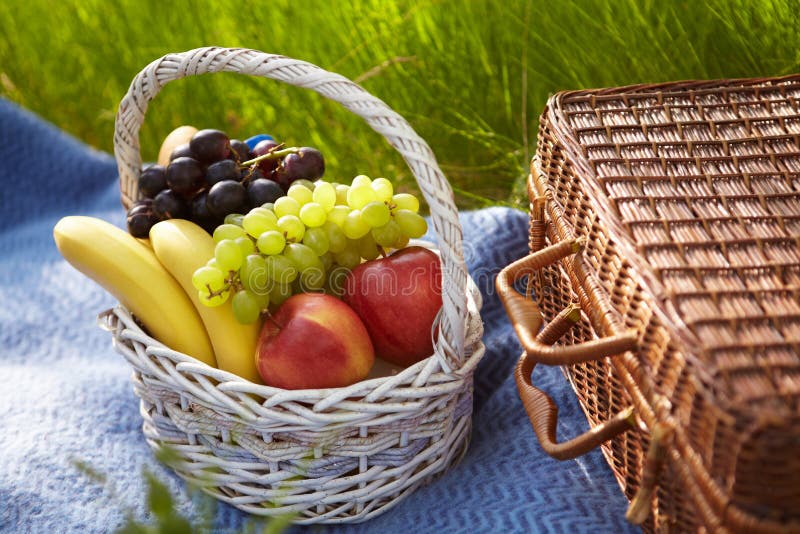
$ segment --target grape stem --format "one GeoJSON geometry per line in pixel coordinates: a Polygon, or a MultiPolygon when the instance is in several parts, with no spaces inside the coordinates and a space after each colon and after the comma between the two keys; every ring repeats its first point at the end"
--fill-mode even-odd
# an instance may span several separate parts
{"type": "Polygon", "coordinates": [[[266,318],[268,320],[277,328],[282,331],[283,327],[283,326],[278,323],[274,318],[272,314],[267,310],[264,310],[262,313],[266,318]]]}
{"type": "Polygon", "coordinates": [[[299,147],[293,147],[278,149],[283,145],[278,145],[278,147],[262,155],[247,161],[240,163],[240,167],[247,167],[258,163],[265,160],[278,159],[290,154],[296,154],[300,152],[299,147]]]}

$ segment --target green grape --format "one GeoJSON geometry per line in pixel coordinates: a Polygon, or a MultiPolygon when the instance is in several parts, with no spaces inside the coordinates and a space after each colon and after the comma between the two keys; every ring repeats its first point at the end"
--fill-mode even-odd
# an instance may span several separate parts
{"type": "Polygon", "coordinates": [[[372,233],[368,233],[356,241],[359,255],[366,260],[371,260],[375,259],[381,254],[377,244],[371,234],[372,233]]]}
{"type": "Polygon", "coordinates": [[[300,206],[302,206],[313,201],[313,193],[311,189],[303,185],[299,185],[295,182],[288,190],[287,196],[297,201],[300,206]]]}
{"type": "Polygon", "coordinates": [[[258,250],[265,255],[269,255],[280,254],[283,250],[287,241],[281,232],[272,230],[262,233],[259,237],[257,243],[258,250]]]}
{"type": "Polygon", "coordinates": [[[273,212],[259,208],[257,208],[246,214],[243,220],[243,229],[252,237],[257,238],[264,232],[277,229],[277,218],[273,212]]]}
{"type": "Polygon", "coordinates": [[[241,226],[244,215],[242,214],[232,213],[225,216],[224,221],[225,224],[230,224],[238,226],[241,226]]]}
{"type": "Polygon", "coordinates": [[[377,178],[371,182],[371,187],[375,192],[377,196],[379,201],[384,202],[389,202],[392,198],[393,192],[393,188],[392,184],[388,179],[384,178],[377,178]]]}
{"type": "Polygon", "coordinates": [[[316,188],[315,184],[311,181],[307,179],[299,179],[294,181],[291,185],[294,186],[296,185],[305,187],[311,191],[312,191],[316,188]]]}
{"type": "Polygon", "coordinates": [[[369,203],[377,200],[377,195],[368,183],[367,185],[352,186],[348,192],[347,199],[348,206],[354,209],[361,209],[369,203]]]}
{"type": "Polygon", "coordinates": [[[211,307],[215,307],[219,306],[223,304],[227,301],[230,292],[226,290],[219,293],[215,293],[214,295],[210,295],[205,291],[198,291],[198,299],[204,306],[211,307]]]}
{"type": "Polygon", "coordinates": [[[332,267],[334,262],[333,253],[329,251],[324,254],[320,256],[320,261],[322,262],[323,268],[327,273],[332,267]]]}
{"type": "Polygon", "coordinates": [[[388,206],[384,203],[380,201],[374,201],[369,203],[361,209],[362,219],[366,224],[373,228],[379,227],[384,225],[390,220],[391,216],[388,206]]]}
{"type": "MultiPolygon", "coordinates": [[[[262,205],[263,206],[256,207],[252,209],[248,212],[250,214],[255,213],[259,213],[264,215],[268,217],[276,215],[274,214],[274,210],[271,208],[267,208],[262,205]]],[[[274,208],[274,203],[273,206],[274,208]]]]}
{"type": "Polygon", "coordinates": [[[402,235],[399,225],[393,220],[389,220],[385,225],[372,229],[371,233],[377,244],[385,248],[394,248],[395,245],[402,236],[402,235]]]}
{"type": "Polygon", "coordinates": [[[254,294],[261,295],[268,293],[269,288],[268,286],[269,282],[267,274],[267,267],[265,258],[258,254],[252,254],[247,256],[239,272],[240,282],[245,289],[254,294]]]}
{"type": "Polygon", "coordinates": [[[265,261],[267,276],[272,280],[281,284],[289,284],[297,278],[298,274],[297,268],[295,266],[289,259],[282,255],[273,255],[265,257],[265,261]]]}
{"type": "Polygon", "coordinates": [[[313,192],[313,201],[323,206],[327,213],[336,205],[337,196],[335,187],[329,183],[320,180],[316,182],[316,186],[313,192]]]}
{"type": "Polygon", "coordinates": [[[256,303],[260,311],[266,311],[268,308],[270,303],[269,292],[266,291],[262,294],[251,293],[251,295],[256,301],[256,303]]]}
{"type": "Polygon", "coordinates": [[[349,269],[353,269],[361,263],[361,257],[355,245],[355,242],[350,242],[347,248],[341,252],[334,254],[334,259],[335,263],[344,268],[349,269]]]}
{"type": "Polygon", "coordinates": [[[215,258],[218,265],[223,271],[238,271],[243,262],[244,258],[240,248],[234,240],[227,239],[219,242],[215,248],[215,258]]]}
{"type": "Polygon", "coordinates": [[[329,251],[335,253],[340,252],[346,248],[347,244],[347,238],[340,226],[330,221],[327,221],[322,227],[325,231],[327,235],[329,244],[329,251]]]}
{"type": "Polygon", "coordinates": [[[395,209],[403,209],[411,211],[417,213],[420,207],[418,199],[414,196],[410,194],[404,193],[400,193],[395,195],[391,199],[391,204],[393,204],[395,209]]]}
{"type": "Polygon", "coordinates": [[[285,215],[278,220],[278,229],[284,233],[287,242],[297,242],[302,240],[306,227],[296,215],[285,215]]]}
{"type": "Polygon", "coordinates": [[[321,270],[322,265],[318,255],[314,251],[312,248],[301,243],[288,243],[283,253],[283,256],[291,261],[300,272],[306,271],[307,269],[314,268],[320,268],[321,270]]]}
{"type": "Polygon", "coordinates": [[[277,283],[273,285],[273,286],[269,294],[269,299],[272,306],[276,307],[280,305],[292,295],[292,289],[290,283],[283,284],[277,283]]]}
{"type": "Polygon", "coordinates": [[[193,286],[199,291],[208,293],[218,291],[225,286],[225,274],[216,267],[202,266],[193,273],[192,280],[193,286]]]}
{"type": "Polygon", "coordinates": [[[394,216],[395,220],[399,226],[402,233],[411,238],[418,238],[425,234],[427,230],[427,224],[424,218],[413,211],[402,209],[395,210],[394,216]]]}
{"type": "Polygon", "coordinates": [[[300,282],[301,292],[319,291],[324,287],[327,277],[324,269],[321,265],[318,267],[313,267],[301,273],[299,280],[300,282]]]}
{"type": "Polygon", "coordinates": [[[314,202],[309,202],[301,207],[299,218],[307,227],[319,227],[326,221],[327,213],[324,207],[318,203],[314,202]]]}
{"type": "Polygon", "coordinates": [[[350,187],[350,186],[343,184],[335,184],[336,196],[336,205],[340,205],[347,206],[347,197],[350,187]]]}
{"type": "Polygon", "coordinates": [[[221,271],[222,271],[217,263],[215,258],[211,258],[206,264],[206,266],[215,268],[221,271]]]}
{"type": "Polygon", "coordinates": [[[357,239],[369,232],[370,228],[362,219],[360,210],[351,210],[348,214],[344,222],[343,229],[346,236],[350,239],[357,239]]]}
{"type": "Polygon", "coordinates": [[[274,212],[274,203],[270,202],[269,202],[262,204],[260,207],[274,212]]]}
{"type": "Polygon", "coordinates": [[[240,290],[232,297],[232,307],[233,313],[238,322],[245,324],[249,324],[258,320],[260,312],[259,304],[256,298],[246,290],[240,290]]]}
{"type": "Polygon", "coordinates": [[[327,232],[321,228],[309,228],[305,233],[302,243],[310,248],[319,256],[321,256],[329,250],[330,244],[327,232]]]}
{"type": "Polygon", "coordinates": [[[241,226],[226,223],[219,226],[213,231],[213,239],[215,244],[224,239],[236,239],[240,237],[244,237],[246,233],[241,226]]]}
{"type": "Polygon", "coordinates": [[[250,237],[244,236],[246,237],[241,237],[234,240],[241,250],[242,254],[245,258],[249,255],[255,252],[255,245],[253,241],[250,237]]]}
{"type": "Polygon", "coordinates": [[[298,216],[300,209],[300,204],[293,198],[286,196],[278,198],[275,202],[274,211],[276,216],[280,218],[287,215],[291,215],[298,216]]]}
{"type": "Polygon", "coordinates": [[[392,247],[392,248],[399,249],[403,248],[407,246],[410,240],[408,236],[404,236],[401,234],[399,239],[398,240],[392,247]]]}
{"type": "Polygon", "coordinates": [[[352,180],[351,187],[354,187],[366,185],[368,186],[371,185],[372,180],[368,176],[364,175],[358,175],[352,180]]]}
{"type": "Polygon", "coordinates": [[[327,216],[327,220],[332,222],[341,228],[344,226],[345,219],[351,210],[348,206],[344,205],[337,205],[329,212],[327,216]]]}

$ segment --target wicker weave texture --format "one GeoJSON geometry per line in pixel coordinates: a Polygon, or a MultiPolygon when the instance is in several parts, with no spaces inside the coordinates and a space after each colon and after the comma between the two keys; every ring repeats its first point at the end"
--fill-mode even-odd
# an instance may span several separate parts
{"type": "MultiPolygon", "coordinates": [[[[676,428],[668,463],[660,478],[648,527],[685,531],[705,527],[741,530],[800,530],[800,274],[800,77],[683,83],[564,93],[552,97],[541,122],[537,162],[530,180],[531,196],[550,195],[548,240],[587,236],[586,260],[624,326],[639,333],[638,351],[609,359],[569,367],[569,376],[593,426],[632,404],[644,430],[622,434],[603,448],[629,498],[639,489],[650,430],[661,420],[676,428]]],[[[567,267],[544,269],[538,289],[543,314],[551,320],[569,303],[580,299],[567,267]]],[[[587,316],[562,342],[576,343],[613,334],[587,316]]],[[[541,235],[532,235],[532,246],[538,246],[541,235]]]]}
{"type": "Polygon", "coordinates": [[[461,231],[452,191],[427,144],[388,106],[349,80],[302,61],[246,49],[204,48],[162,57],[146,67],[134,79],[119,108],[116,122],[115,143],[123,205],[128,205],[138,196],[137,184],[141,163],[138,135],[148,104],[166,83],[186,76],[225,71],[271,78],[313,90],[340,103],[363,118],[404,156],[429,205],[443,265],[443,308],[436,321],[439,332],[432,356],[393,375],[369,379],[348,387],[319,390],[284,390],[255,384],[206,365],[187,355],[175,352],[146,334],[123,306],[101,314],[101,325],[113,333],[114,345],[133,367],[134,392],[140,397],[144,436],[155,451],[167,445],[178,455],[173,467],[180,476],[198,484],[204,491],[251,514],[272,516],[295,512],[295,524],[359,522],[390,509],[416,488],[455,463],[466,451],[471,425],[473,373],[483,354],[480,292],[468,277],[462,253],[461,231]]]}

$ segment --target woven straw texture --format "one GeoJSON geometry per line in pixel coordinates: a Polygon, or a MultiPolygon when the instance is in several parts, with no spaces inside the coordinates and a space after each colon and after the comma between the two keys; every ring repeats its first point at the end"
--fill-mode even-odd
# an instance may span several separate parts
{"type": "Polygon", "coordinates": [[[541,118],[538,149],[528,187],[534,207],[545,197],[548,223],[532,210],[531,249],[581,236],[587,240],[582,253],[588,275],[576,271],[577,262],[564,261],[541,270],[533,279],[544,319],[551,321],[573,302],[583,307],[582,319],[558,342],[561,347],[635,330],[637,337],[636,349],[617,356],[566,367],[567,374],[593,427],[632,406],[637,426],[605,443],[602,449],[629,499],[643,488],[651,511],[643,527],[649,531],[800,531],[800,229],[800,75],[782,78],[691,82],[560,93],[551,98],[541,118]],[[647,454],[656,426],[670,429],[661,470],[647,454]]]}
{"type": "Polygon", "coordinates": [[[345,388],[290,391],[256,385],[167,348],[141,330],[128,311],[120,306],[100,316],[102,325],[113,333],[115,347],[132,364],[134,389],[141,400],[144,435],[155,450],[167,443],[178,455],[174,470],[216,497],[250,513],[269,516],[296,512],[296,524],[363,521],[387,510],[420,485],[456,462],[466,450],[471,426],[473,372],[483,353],[479,292],[468,277],[462,253],[461,231],[452,192],[430,149],[402,117],[353,82],[305,62],[247,49],[204,48],[168,55],[153,62],[136,76],[119,107],[114,138],[123,204],[127,206],[137,197],[137,182],[141,164],[138,135],[148,104],[166,83],[186,76],[225,71],[270,78],[313,90],[340,103],[363,118],[404,156],[428,203],[443,265],[443,307],[437,322],[439,330],[434,355],[393,375],[366,380],[345,388]]]}

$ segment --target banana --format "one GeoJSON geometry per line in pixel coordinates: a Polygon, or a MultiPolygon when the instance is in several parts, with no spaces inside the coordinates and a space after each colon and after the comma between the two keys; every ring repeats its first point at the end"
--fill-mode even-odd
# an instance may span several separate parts
{"type": "Polygon", "coordinates": [[[255,365],[255,357],[260,325],[260,321],[247,325],[239,323],[234,317],[230,299],[218,307],[207,307],[198,300],[198,292],[192,284],[192,274],[214,256],[215,243],[210,235],[199,226],[189,221],[180,219],[171,219],[160,222],[153,226],[150,232],[150,240],[157,258],[179,283],[190,297],[205,326],[214,350],[218,367],[255,383],[262,383],[255,365]]]}
{"type": "Polygon", "coordinates": [[[153,252],[126,232],[109,223],[92,217],[69,216],[61,219],[56,225],[53,232],[56,245],[63,257],[75,268],[99,284],[116,298],[139,319],[153,336],[170,348],[194,357],[212,366],[216,366],[213,349],[203,324],[192,303],[178,283],[160,263],[153,252]]]}

